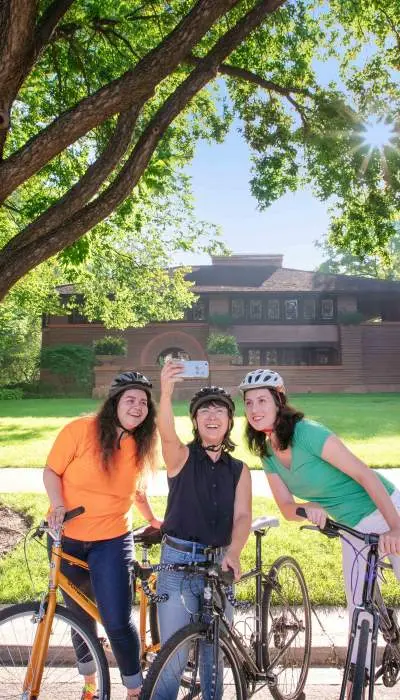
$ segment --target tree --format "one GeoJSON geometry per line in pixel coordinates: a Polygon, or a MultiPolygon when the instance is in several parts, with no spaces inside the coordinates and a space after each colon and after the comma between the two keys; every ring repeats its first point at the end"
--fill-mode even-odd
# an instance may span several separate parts
{"type": "MultiPolygon", "coordinates": [[[[363,141],[364,121],[372,112],[394,123],[399,104],[399,89],[395,73],[399,69],[398,0],[334,0],[325,3],[318,0],[170,0],[3,0],[0,6],[0,198],[3,205],[0,262],[0,299],[24,275],[47,260],[83,286],[87,295],[97,284],[103,292],[100,313],[111,298],[121,309],[132,301],[132,291],[138,282],[143,304],[121,322],[143,321],[167,305],[167,297],[180,289],[169,310],[175,314],[188,300],[189,289],[178,272],[175,281],[162,272],[165,263],[179,247],[194,247],[198,237],[194,224],[188,236],[167,226],[160,237],[153,225],[144,233],[141,218],[149,201],[154,221],[163,213],[159,203],[169,200],[178,182],[189,196],[182,170],[192,155],[195,141],[201,137],[222,139],[235,112],[243,121],[243,133],[253,152],[254,174],[250,185],[262,208],[303,182],[311,182],[320,198],[335,197],[336,209],[332,225],[332,241],[358,254],[383,251],[394,231],[393,220],[399,197],[399,154],[395,148],[371,152],[363,141]],[[318,86],[314,66],[315,59],[337,59],[344,85],[318,86]],[[153,254],[155,281],[144,258],[154,245],[159,254],[153,254]],[[141,260],[135,268],[134,284],[128,284],[130,265],[138,253],[141,260]],[[168,290],[157,305],[154,292],[168,290]],[[146,278],[154,286],[149,293],[146,278]]],[[[87,309],[95,317],[100,309],[87,309]]]]}
{"type": "Polygon", "coordinates": [[[384,255],[371,255],[363,257],[359,257],[345,251],[338,250],[332,246],[326,238],[316,244],[322,251],[326,258],[317,269],[321,272],[331,274],[340,274],[360,276],[394,280],[400,280],[400,227],[397,227],[397,231],[389,242],[388,247],[384,252],[384,255]]]}

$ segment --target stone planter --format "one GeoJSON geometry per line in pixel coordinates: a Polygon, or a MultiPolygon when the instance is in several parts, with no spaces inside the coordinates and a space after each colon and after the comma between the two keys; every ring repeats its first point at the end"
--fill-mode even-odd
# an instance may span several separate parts
{"type": "Polygon", "coordinates": [[[232,355],[228,354],[225,354],[220,353],[216,354],[209,354],[210,365],[212,366],[219,365],[230,365],[232,360],[232,355]]]}
{"type": "Polygon", "coordinates": [[[95,354],[95,361],[98,366],[110,365],[114,366],[121,365],[125,359],[125,355],[107,355],[95,354]]]}

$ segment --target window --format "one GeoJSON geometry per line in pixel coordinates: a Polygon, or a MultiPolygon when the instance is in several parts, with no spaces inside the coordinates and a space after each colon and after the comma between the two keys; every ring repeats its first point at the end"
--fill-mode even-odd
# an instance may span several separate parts
{"type": "Polygon", "coordinates": [[[322,299],[321,302],[321,318],[324,319],[332,319],[334,315],[334,307],[333,300],[331,299],[322,299]]]}
{"type": "Polygon", "coordinates": [[[231,314],[233,319],[240,319],[244,317],[245,315],[245,311],[244,300],[242,299],[232,299],[231,304],[231,314]]]}
{"type": "Polygon", "coordinates": [[[268,320],[279,320],[280,318],[280,303],[278,299],[270,299],[267,303],[267,316],[268,320]]]}
{"type": "Polygon", "coordinates": [[[259,349],[249,349],[248,352],[248,363],[249,365],[253,365],[260,366],[261,364],[261,350],[259,349]]]}
{"type": "Polygon", "coordinates": [[[269,367],[278,364],[278,353],[277,349],[267,349],[265,352],[265,364],[269,367]]]}
{"type": "Polygon", "coordinates": [[[262,320],[262,302],[261,300],[257,300],[251,299],[249,305],[249,315],[251,320],[262,320]]]}
{"type": "Polygon", "coordinates": [[[298,303],[297,299],[293,300],[285,300],[284,304],[285,306],[285,319],[288,320],[297,320],[298,316],[298,303]]]}
{"type": "Polygon", "coordinates": [[[282,364],[285,365],[295,365],[299,364],[299,360],[297,350],[294,348],[283,348],[282,351],[282,364]]]}
{"type": "Polygon", "coordinates": [[[305,320],[314,320],[316,317],[316,304],[315,299],[305,299],[303,303],[303,315],[305,320]]]}
{"type": "Polygon", "coordinates": [[[166,361],[171,359],[190,360],[189,354],[181,348],[174,347],[172,348],[168,348],[160,353],[157,359],[157,363],[162,367],[166,361]]]}
{"type": "Polygon", "coordinates": [[[206,319],[206,304],[204,300],[200,299],[197,300],[192,308],[192,317],[194,321],[202,321],[206,319]]]}

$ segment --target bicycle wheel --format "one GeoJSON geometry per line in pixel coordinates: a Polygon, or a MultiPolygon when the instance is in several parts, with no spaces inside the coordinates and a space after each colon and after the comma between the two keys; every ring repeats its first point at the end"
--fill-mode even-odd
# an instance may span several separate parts
{"type": "MultiPolygon", "coordinates": [[[[366,662],[368,645],[369,629],[369,623],[367,619],[362,620],[360,629],[356,663],[354,671],[353,685],[352,687],[351,700],[362,700],[364,692],[366,676],[366,662]]],[[[374,682],[372,678],[370,682],[374,682]]]]}
{"type": "MultiPolygon", "coordinates": [[[[166,643],[162,648],[151,666],[143,684],[141,700],[150,700],[155,698],[159,700],[175,698],[204,698],[201,688],[202,681],[209,694],[210,688],[210,678],[201,678],[200,667],[205,646],[212,647],[207,634],[208,626],[200,623],[195,623],[187,626],[177,631],[166,643]]],[[[233,700],[245,700],[245,686],[240,663],[231,644],[226,636],[220,633],[219,645],[220,653],[220,664],[222,680],[222,692],[215,697],[233,700]]]]}
{"type": "Polygon", "coordinates": [[[270,568],[262,600],[262,634],[264,671],[268,670],[276,675],[276,686],[268,688],[275,700],[295,700],[302,697],[302,693],[306,680],[310,661],[311,643],[311,609],[306,584],[301,570],[297,562],[289,556],[284,556],[277,559],[270,568]]]}
{"type": "MultiPolygon", "coordinates": [[[[75,638],[85,651],[80,660],[86,664],[85,673],[96,672],[99,700],[110,700],[110,680],[107,660],[103,649],[98,639],[92,636],[83,623],[65,607],[57,605],[52,626],[39,695],[40,700],[54,700],[58,698],[76,700],[80,695],[83,684],[83,677],[78,671],[75,653],[71,639],[71,633],[75,633],[75,638]]],[[[0,698],[10,700],[34,700],[28,689],[26,695],[22,693],[27,665],[32,652],[32,646],[38,626],[37,614],[40,606],[39,602],[30,602],[11,606],[0,611],[0,698]]]]}

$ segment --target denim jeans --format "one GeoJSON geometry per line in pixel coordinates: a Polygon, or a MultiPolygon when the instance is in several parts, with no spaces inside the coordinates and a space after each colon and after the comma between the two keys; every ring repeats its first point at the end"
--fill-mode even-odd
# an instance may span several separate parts
{"type": "MultiPolygon", "coordinates": [[[[161,643],[162,645],[178,630],[191,622],[199,621],[201,609],[202,597],[204,589],[204,578],[200,576],[189,577],[183,572],[165,572],[158,573],[157,584],[157,590],[159,594],[167,593],[169,597],[166,602],[158,604],[158,612],[161,643]]],[[[155,698],[173,700],[177,697],[180,676],[186,665],[189,652],[189,648],[174,657],[166,668],[160,683],[160,691],[156,691],[155,698]]],[[[195,550],[205,546],[174,538],[169,538],[177,542],[193,545],[192,552],[183,552],[163,543],[160,563],[175,563],[188,564],[192,562],[206,562],[206,557],[195,550]]],[[[200,677],[202,692],[202,697],[206,700],[211,700],[211,680],[213,657],[213,644],[200,643],[200,677]]],[[[215,700],[219,700],[222,696],[223,688],[223,661],[220,653],[215,700]]],[[[233,619],[233,607],[228,603],[225,612],[229,620],[233,619]]]]}
{"type": "MultiPolygon", "coordinates": [[[[121,536],[105,540],[87,542],[63,537],[62,544],[65,552],[87,562],[89,566],[89,572],[62,560],[61,570],[85,595],[96,601],[100,615],[121,674],[123,684],[128,688],[140,687],[142,683],[140,664],[140,643],[137,631],[132,615],[132,562],[134,558],[134,550],[132,534],[128,533],[121,536]]],[[[79,671],[83,675],[90,675],[95,669],[87,648],[82,639],[76,633],[71,636],[77,658],[79,671]]],[[[93,634],[97,636],[96,622],[82,608],[63,592],[65,604],[83,621],[93,634]]],[[[51,548],[52,540],[47,547],[51,548]]]]}

